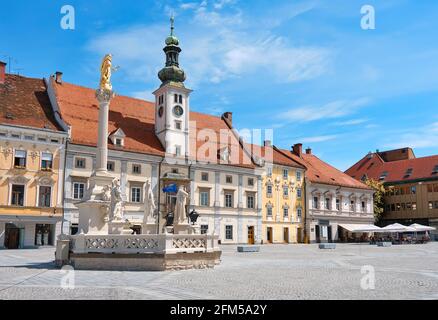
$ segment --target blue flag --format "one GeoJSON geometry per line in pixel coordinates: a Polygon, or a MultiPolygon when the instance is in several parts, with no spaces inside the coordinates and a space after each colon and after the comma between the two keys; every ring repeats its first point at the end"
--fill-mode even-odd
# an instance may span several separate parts
{"type": "Polygon", "coordinates": [[[175,184],[171,184],[166,186],[161,190],[165,193],[175,193],[179,190],[177,190],[177,185],[175,184]]]}

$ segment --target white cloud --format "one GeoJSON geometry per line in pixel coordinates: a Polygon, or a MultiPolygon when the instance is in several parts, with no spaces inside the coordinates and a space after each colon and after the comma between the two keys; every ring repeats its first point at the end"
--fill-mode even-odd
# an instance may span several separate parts
{"type": "Polygon", "coordinates": [[[320,135],[322,136],[317,136],[298,138],[294,140],[297,141],[301,143],[314,143],[323,142],[336,139],[339,136],[337,135],[320,135]]]}
{"type": "Polygon", "coordinates": [[[197,8],[199,5],[198,3],[194,2],[191,2],[187,3],[182,3],[180,6],[180,8],[184,10],[193,9],[197,8]]]}
{"type": "Polygon", "coordinates": [[[290,121],[307,122],[323,119],[339,118],[353,113],[358,109],[370,103],[370,99],[365,97],[354,100],[339,100],[331,102],[321,106],[310,106],[295,108],[285,112],[280,113],[278,118],[290,121]]]}
{"type": "Polygon", "coordinates": [[[348,120],[335,122],[331,125],[340,126],[351,126],[365,123],[369,120],[367,119],[352,119],[348,120]]]}
{"type": "MultiPolygon", "coordinates": [[[[182,50],[180,62],[187,75],[187,85],[195,89],[201,81],[216,84],[228,79],[250,77],[257,73],[257,77],[269,78],[273,82],[293,82],[311,79],[317,77],[326,72],[330,63],[331,55],[328,49],[316,47],[294,46],[285,39],[272,33],[264,28],[253,28],[251,24],[256,24],[254,17],[247,19],[239,9],[227,10],[226,13],[213,8],[205,2],[200,3],[190,2],[179,5],[184,8],[184,20],[190,23],[176,22],[176,34],[180,39],[182,50]]],[[[145,82],[157,81],[156,73],[164,64],[163,42],[169,32],[167,19],[161,25],[135,26],[122,30],[111,31],[95,38],[88,43],[88,49],[101,55],[110,52],[114,54],[114,63],[120,65],[123,71],[130,80],[145,82]]],[[[219,1],[218,5],[223,6],[233,2],[219,1]]]]}
{"type": "Polygon", "coordinates": [[[417,127],[410,129],[413,131],[402,134],[399,134],[393,137],[393,139],[385,144],[384,148],[401,148],[405,147],[418,148],[423,148],[438,147],[438,122],[434,122],[422,128],[417,127]]]}

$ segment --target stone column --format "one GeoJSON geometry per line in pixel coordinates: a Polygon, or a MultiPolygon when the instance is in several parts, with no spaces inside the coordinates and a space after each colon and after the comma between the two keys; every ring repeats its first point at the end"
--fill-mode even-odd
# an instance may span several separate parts
{"type": "Polygon", "coordinates": [[[114,95],[113,91],[109,90],[102,89],[98,89],[96,92],[96,97],[99,103],[99,117],[98,138],[96,160],[96,172],[107,172],[107,166],[108,148],[107,144],[108,136],[108,127],[109,107],[110,101],[114,95]]]}

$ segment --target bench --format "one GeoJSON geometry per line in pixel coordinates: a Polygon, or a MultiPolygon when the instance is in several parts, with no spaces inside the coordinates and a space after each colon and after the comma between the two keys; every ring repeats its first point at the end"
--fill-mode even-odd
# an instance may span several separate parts
{"type": "Polygon", "coordinates": [[[241,246],[237,246],[237,251],[240,252],[259,252],[260,250],[260,246],[256,245],[239,245],[241,246]]]}
{"type": "Polygon", "coordinates": [[[319,249],[334,249],[336,248],[336,244],[334,243],[320,243],[319,245],[319,249]]]}

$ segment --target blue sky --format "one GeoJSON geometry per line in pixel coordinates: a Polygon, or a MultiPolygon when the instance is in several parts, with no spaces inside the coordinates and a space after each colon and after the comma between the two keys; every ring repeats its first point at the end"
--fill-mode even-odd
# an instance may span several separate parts
{"type": "Polygon", "coordinates": [[[163,44],[169,30],[169,14],[174,11],[176,32],[182,48],[180,62],[187,75],[186,87],[194,89],[191,98],[191,110],[217,114],[233,110],[233,120],[237,128],[274,128],[274,143],[285,149],[298,142],[311,147],[316,155],[344,171],[369,151],[406,146],[412,146],[417,156],[438,154],[438,2],[433,0],[412,1],[404,0],[337,0],[269,1],[255,0],[123,1],[96,0],[92,1],[53,1],[11,1],[3,3],[0,13],[0,60],[12,59],[12,72],[34,77],[46,77],[58,70],[63,72],[65,81],[91,87],[97,87],[101,57],[108,52],[113,53],[113,64],[121,66],[112,79],[114,89],[120,94],[152,99],[151,92],[160,85],[156,73],[164,64],[163,44]],[[366,4],[374,5],[376,13],[376,30],[362,30],[360,23],[362,16],[359,9],[366,4]],[[64,30],[60,27],[61,7],[67,3],[75,8],[75,30],[64,30]]]}

